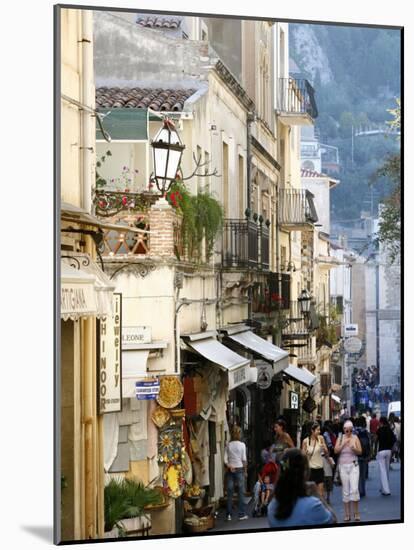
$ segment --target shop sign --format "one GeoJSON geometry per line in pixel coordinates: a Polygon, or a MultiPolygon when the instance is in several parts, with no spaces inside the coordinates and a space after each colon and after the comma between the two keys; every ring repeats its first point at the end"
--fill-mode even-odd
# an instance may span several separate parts
{"type": "Polygon", "coordinates": [[[261,389],[268,389],[271,384],[273,376],[273,369],[272,365],[266,364],[257,364],[257,386],[261,389]]]}
{"type": "Polygon", "coordinates": [[[122,328],[122,345],[139,344],[144,344],[152,342],[152,338],[151,327],[147,326],[126,326],[122,328]]]}
{"type": "Polygon", "coordinates": [[[358,324],[346,324],[344,327],[344,336],[347,337],[354,336],[358,336],[358,324]]]}
{"type": "Polygon", "coordinates": [[[347,353],[359,353],[362,347],[362,342],[359,338],[355,337],[350,337],[345,340],[344,344],[344,348],[347,353]]]}
{"type": "Polygon", "coordinates": [[[290,392],[290,408],[293,409],[299,409],[299,396],[297,392],[291,391],[290,392]]]}
{"type": "Polygon", "coordinates": [[[237,368],[233,370],[229,370],[228,375],[229,386],[229,390],[233,389],[238,386],[249,382],[249,364],[237,368]]]}
{"type": "Polygon", "coordinates": [[[156,399],[159,394],[160,388],[160,382],[157,378],[152,380],[140,381],[136,382],[135,393],[137,400],[152,400],[156,399]]]}
{"type": "Polygon", "coordinates": [[[118,293],[113,293],[113,307],[114,315],[106,317],[97,321],[98,381],[98,413],[101,414],[114,412],[118,412],[122,410],[122,342],[121,337],[122,315],[122,294],[118,293]]]}
{"type": "Polygon", "coordinates": [[[76,315],[75,316],[87,315],[86,314],[90,315],[96,313],[96,303],[93,285],[89,284],[79,284],[61,283],[61,317],[76,315]]]}

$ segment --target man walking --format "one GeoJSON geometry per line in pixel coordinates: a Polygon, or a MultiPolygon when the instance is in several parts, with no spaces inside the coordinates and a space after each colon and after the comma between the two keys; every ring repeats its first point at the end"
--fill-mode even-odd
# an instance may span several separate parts
{"type": "Polygon", "coordinates": [[[373,412],[372,417],[369,426],[370,436],[371,434],[371,440],[372,458],[375,459],[378,451],[378,444],[377,433],[379,426],[379,421],[377,418],[377,414],[373,412]]]}

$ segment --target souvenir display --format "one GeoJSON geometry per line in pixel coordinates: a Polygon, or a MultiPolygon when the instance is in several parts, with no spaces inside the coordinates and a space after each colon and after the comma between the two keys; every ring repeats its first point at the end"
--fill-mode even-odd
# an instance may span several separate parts
{"type": "Polygon", "coordinates": [[[171,417],[170,412],[166,409],[160,406],[157,406],[155,410],[153,412],[151,416],[151,418],[154,423],[158,428],[162,428],[170,419],[171,417]]]}
{"type": "Polygon", "coordinates": [[[170,409],[176,407],[182,400],[184,391],[183,386],[179,378],[175,376],[165,376],[160,379],[160,389],[159,394],[157,398],[157,402],[163,407],[170,409]]]}

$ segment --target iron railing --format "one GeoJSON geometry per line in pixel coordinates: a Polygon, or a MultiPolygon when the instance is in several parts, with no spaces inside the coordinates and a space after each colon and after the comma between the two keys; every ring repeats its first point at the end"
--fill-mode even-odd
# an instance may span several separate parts
{"type": "Polygon", "coordinates": [[[279,78],[278,81],[278,86],[277,107],[280,112],[292,114],[307,114],[313,119],[317,118],[318,112],[314,96],[315,92],[309,81],[305,79],[279,78]]]}
{"type": "Polygon", "coordinates": [[[279,211],[279,222],[282,224],[295,224],[299,225],[316,223],[318,218],[313,200],[313,195],[308,190],[302,189],[289,189],[283,188],[279,190],[279,201],[278,205],[279,211]]]}
{"type": "Polygon", "coordinates": [[[295,340],[308,339],[310,332],[310,324],[308,319],[304,315],[301,310],[300,302],[296,301],[290,301],[289,312],[287,316],[287,320],[288,322],[286,327],[282,329],[282,336],[284,339],[295,340]]]}
{"type": "Polygon", "coordinates": [[[269,242],[269,230],[268,225],[251,220],[226,219],[223,228],[222,255],[222,266],[229,268],[254,268],[268,270],[270,265],[269,242]]]}

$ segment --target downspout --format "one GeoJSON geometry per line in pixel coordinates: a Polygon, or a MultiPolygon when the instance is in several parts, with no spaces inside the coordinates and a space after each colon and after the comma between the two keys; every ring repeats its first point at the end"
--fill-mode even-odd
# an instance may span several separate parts
{"type": "MultiPolygon", "coordinates": [[[[82,32],[81,37],[82,69],[81,74],[82,78],[81,99],[82,103],[93,110],[95,106],[95,90],[93,78],[93,19],[92,11],[84,11],[82,14],[82,32]]],[[[82,174],[82,207],[89,213],[91,213],[92,201],[92,191],[90,183],[93,181],[93,156],[95,152],[94,128],[91,123],[95,120],[86,109],[81,112],[81,118],[82,138],[81,142],[82,174]]]]}
{"type": "MultiPolygon", "coordinates": [[[[248,112],[246,118],[246,153],[247,157],[246,162],[247,192],[247,203],[246,212],[249,211],[250,213],[251,197],[251,124],[255,121],[255,116],[254,112],[248,112]]],[[[249,298],[248,303],[248,319],[250,320],[252,317],[252,291],[249,286],[248,293],[249,298]]],[[[248,258],[250,258],[249,241],[249,236],[247,239],[247,246],[248,258]]]]}

